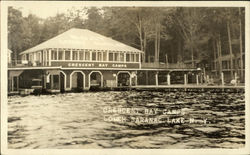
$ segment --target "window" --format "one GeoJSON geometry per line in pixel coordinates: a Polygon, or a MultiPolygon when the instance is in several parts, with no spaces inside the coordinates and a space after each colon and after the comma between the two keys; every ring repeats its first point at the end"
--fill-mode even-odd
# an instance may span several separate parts
{"type": "Polygon", "coordinates": [[[78,60],[78,51],[74,51],[72,52],[73,54],[73,58],[72,56],[73,60],[78,60]]]}
{"type": "Polygon", "coordinates": [[[65,60],[70,60],[70,51],[65,51],[65,60]]]}
{"type": "Polygon", "coordinates": [[[47,51],[47,61],[49,61],[49,51],[47,51]]]}
{"type": "Polygon", "coordinates": [[[123,62],[124,62],[124,53],[120,53],[120,61],[123,62]]]}
{"type": "Polygon", "coordinates": [[[41,61],[40,58],[40,52],[38,52],[37,55],[37,61],[41,62],[39,61],[41,61]]]}
{"type": "Polygon", "coordinates": [[[79,60],[84,60],[84,52],[83,51],[79,51],[79,60]]]}
{"type": "Polygon", "coordinates": [[[59,56],[58,60],[63,60],[63,52],[65,51],[59,50],[59,56]]]}
{"type": "Polygon", "coordinates": [[[128,52],[126,55],[126,62],[130,62],[130,54],[128,52]]]}
{"type": "Polygon", "coordinates": [[[102,61],[102,54],[103,53],[99,52],[97,54],[97,59],[98,61],[102,61]]]}
{"type": "Polygon", "coordinates": [[[113,61],[113,53],[109,53],[109,61],[113,61]]]}
{"type": "Polygon", "coordinates": [[[98,60],[96,58],[96,52],[92,52],[92,60],[94,61],[98,60]]]}
{"type": "Polygon", "coordinates": [[[119,53],[113,53],[115,54],[114,57],[114,61],[119,61],[119,53]]]}
{"type": "Polygon", "coordinates": [[[33,55],[31,54],[29,54],[29,60],[32,61],[33,61],[33,55]]]}
{"type": "Polygon", "coordinates": [[[26,54],[22,55],[22,60],[26,60],[26,55],[24,55],[26,54]]]}
{"type": "Polygon", "coordinates": [[[57,51],[56,50],[52,50],[51,53],[51,60],[57,60],[57,51]]]}
{"type": "Polygon", "coordinates": [[[136,62],[139,62],[139,54],[136,54],[136,62]]]}
{"type": "Polygon", "coordinates": [[[90,52],[86,51],[85,54],[85,60],[90,60],[90,52]]]}
{"type": "Polygon", "coordinates": [[[107,52],[103,52],[103,61],[107,61],[107,52]]]}
{"type": "Polygon", "coordinates": [[[135,62],[135,57],[134,59],[135,54],[131,54],[131,62],[135,62]]]}

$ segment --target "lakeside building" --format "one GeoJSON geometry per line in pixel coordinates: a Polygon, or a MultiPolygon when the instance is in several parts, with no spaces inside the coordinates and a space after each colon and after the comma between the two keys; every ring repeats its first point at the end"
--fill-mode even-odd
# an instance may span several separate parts
{"type": "Polygon", "coordinates": [[[39,87],[49,92],[79,91],[88,90],[92,87],[106,88],[125,87],[130,87],[140,85],[155,85],[188,84],[198,84],[202,82],[201,74],[201,70],[184,64],[158,63],[142,63],[141,59],[144,52],[137,49],[99,34],[86,29],[79,29],[73,28],[65,32],[34,47],[20,53],[21,60],[14,63],[13,62],[9,63],[8,74],[9,92],[15,92],[21,89],[34,89],[39,87]]]}
{"type": "MultiPolygon", "coordinates": [[[[232,66],[231,63],[231,56],[230,54],[220,55],[219,57],[217,53],[214,53],[214,58],[212,62],[212,66],[211,71],[215,76],[219,76],[221,72],[222,73],[224,74],[225,82],[229,82],[237,77],[234,76],[237,76],[238,80],[244,83],[245,79],[245,52],[242,52],[242,53],[234,51],[232,55],[232,66]],[[241,58],[242,60],[242,68],[241,65],[241,58]],[[233,77],[231,74],[232,71],[233,77]]],[[[238,45],[238,44],[233,42],[233,45],[238,45]]]]}

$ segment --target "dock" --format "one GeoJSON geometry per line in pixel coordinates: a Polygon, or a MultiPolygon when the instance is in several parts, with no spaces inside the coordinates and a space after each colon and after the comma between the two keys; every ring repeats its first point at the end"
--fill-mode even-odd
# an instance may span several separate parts
{"type": "Polygon", "coordinates": [[[179,91],[190,92],[219,92],[238,93],[244,93],[245,91],[245,86],[239,86],[215,85],[212,86],[208,85],[157,85],[159,86],[153,85],[141,85],[137,86],[133,86],[129,89],[140,91],[160,91],[175,92],[179,91]]]}

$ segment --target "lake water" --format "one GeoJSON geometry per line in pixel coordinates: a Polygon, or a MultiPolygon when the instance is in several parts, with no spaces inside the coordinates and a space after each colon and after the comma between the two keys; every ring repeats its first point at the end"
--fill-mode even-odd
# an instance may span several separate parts
{"type": "Polygon", "coordinates": [[[8,98],[8,148],[20,149],[21,148],[43,148],[54,149],[65,148],[69,149],[100,148],[121,148],[144,149],[163,149],[208,148],[242,148],[245,144],[245,97],[243,93],[214,93],[174,92],[126,91],[111,91],[105,92],[69,93],[53,95],[29,96],[24,97],[18,96],[12,96],[8,98]]]}

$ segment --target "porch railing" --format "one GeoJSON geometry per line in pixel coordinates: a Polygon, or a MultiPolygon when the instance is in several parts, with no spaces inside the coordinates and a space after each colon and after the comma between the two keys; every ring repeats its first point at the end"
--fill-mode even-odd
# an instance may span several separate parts
{"type": "Polygon", "coordinates": [[[25,61],[21,60],[14,60],[10,62],[8,62],[8,66],[9,68],[14,67],[27,67],[38,66],[42,66],[42,63],[38,62],[25,61]]]}
{"type": "Polygon", "coordinates": [[[142,68],[146,68],[151,69],[155,68],[166,69],[164,68],[169,69],[182,69],[193,68],[191,64],[177,63],[142,63],[141,66],[142,68]]]}

